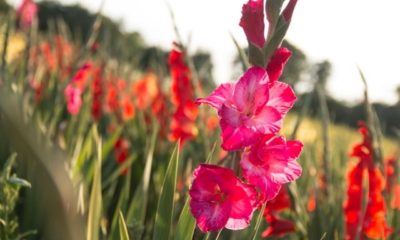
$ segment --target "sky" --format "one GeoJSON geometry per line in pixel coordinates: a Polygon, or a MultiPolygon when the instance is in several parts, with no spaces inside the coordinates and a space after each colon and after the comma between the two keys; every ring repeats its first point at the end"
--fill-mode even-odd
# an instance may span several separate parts
{"type": "MultiPolygon", "coordinates": [[[[358,73],[357,66],[362,69],[367,79],[371,100],[385,102],[391,104],[397,101],[395,90],[396,86],[400,85],[400,75],[397,71],[400,67],[400,29],[398,25],[400,21],[400,0],[299,0],[292,19],[292,23],[285,38],[301,49],[307,55],[309,62],[317,62],[328,59],[333,65],[332,74],[328,84],[328,93],[339,99],[354,103],[361,101],[363,97],[363,85],[358,73]]],[[[193,53],[199,50],[208,50],[212,55],[214,66],[214,75],[218,82],[226,82],[232,80],[232,60],[237,52],[230,36],[230,32],[244,48],[247,44],[245,36],[238,24],[241,16],[241,7],[247,0],[153,0],[149,1],[129,0],[105,0],[103,13],[121,24],[126,31],[139,31],[148,45],[158,45],[168,49],[172,46],[172,42],[176,39],[167,3],[172,7],[184,42],[190,40],[189,51],[193,53]]],[[[101,0],[62,0],[63,3],[79,3],[93,12],[97,11],[101,4],[101,0]]],[[[12,0],[15,5],[21,0],[12,0]]]]}

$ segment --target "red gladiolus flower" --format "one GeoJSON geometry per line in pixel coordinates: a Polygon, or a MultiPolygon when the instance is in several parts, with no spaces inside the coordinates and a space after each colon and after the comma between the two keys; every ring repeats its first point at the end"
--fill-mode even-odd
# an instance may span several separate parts
{"type": "Polygon", "coordinates": [[[198,130],[195,124],[195,120],[198,114],[198,109],[196,105],[192,102],[188,102],[184,105],[179,106],[173,116],[170,126],[171,131],[168,138],[172,141],[176,141],[180,140],[182,146],[186,141],[187,141],[193,138],[198,135],[198,130]]]}
{"type": "MultiPolygon", "coordinates": [[[[128,140],[120,136],[114,145],[114,155],[116,160],[118,164],[123,164],[127,159],[129,155],[129,152],[130,144],[128,140]]],[[[128,168],[125,168],[122,173],[122,175],[126,175],[128,171],[128,168]]]]}
{"type": "Polygon", "coordinates": [[[386,222],[386,205],[382,193],[384,189],[385,181],[379,169],[377,168],[368,168],[369,182],[369,187],[367,207],[363,224],[363,231],[368,238],[374,238],[376,239],[381,238],[385,238],[394,231],[390,228],[389,228],[386,222]]]}
{"type": "Polygon", "coordinates": [[[133,83],[132,87],[132,91],[134,95],[136,98],[136,104],[138,108],[138,109],[143,110],[147,109],[155,100],[159,93],[159,90],[157,77],[154,73],[148,72],[150,73],[146,73],[142,79],[133,83]]]}
{"type": "Polygon", "coordinates": [[[289,209],[291,209],[292,206],[290,198],[288,192],[287,187],[282,187],[277,196],[273,199],[267,202],[266,209],[265,211],[270,212],[278,212],[283,211],[289,209]]]}
{"type": "Polygon", "coordinates": [[[346,229],[345,239],[354,239],[357,235],[362,240],[364,235],[370,238],[385,238],[393,231],[387,225],[385,217],[386,215],[386,208],[385,201],[382,194],[385,185],[385,181],[379,169],[374,165],[373,158],[373,150],[370,136],[367,128],[361,122],[359,130],[363,137],[362,143],[356,144],[353,148],[351,155],[357,157],[359,160],[355,167],[351,168],[348,177],[348,182],[347,199],[344,206],[346,229]],[[362,184],[364,175],[368,177],[369,182],[368,195],[368,199],[365,213],[362,212],[363,190],[362,184]],[[365,170],[369,174],[364,174],[365,170]]]}
{"type": "Polygon", "coordinates": [[[169,56],[169,62],[172,81],[172,102],[177,106],[170,125],[171,132],[169,135],[169,139],[173,141],[181,140],[180,147],[187,141],[197,136],[198,131],[195,123],[198,113],[197,107],[194,103],[193,98],[193,89],[190,81],[191,77],[190,71],[184,60],[184,54],[178,49],[173,49],[169,56]]]}
{"type": "Polygon", "coordinates": [[[170,72],[171,76],[172,84],[172,102],[177,106],[185,103],[188,101],[193,101],[193,89],[191,83],[191,74],[189,69],[184,60],[184,55],[176,45],[175,48],[170,52],[169,59],[170,72]]]}
{"type": "Polygon", "coordinates": [[[129,96],[125,95],[122,99],[120,106],[122,107],[122,118],[125,122],[126,121],[133,119],[135,115],[135,109],[134,105],[129,96]]]}
{"type": "Polygon", "coordinates": [[[265,28],[264,21],[264,13],[263,0],[250,0],[245,4],[243,5],[242,10],[242,16],[239,24],[243,29],[248,40],[251,43],[259,48],[263,48],[265,43],[264,28],[265,28]]]}
{"type": "Polygon", "coordinates": [[[256,205],[256,191],[250,186],[243,183],[235,176],[234,172],[230,169],[212,165],[202,164],[193,172],[193,180],[191,188],[189,192],[190,196],[190,208],[200,230],[204,232],[217,231],[225,227],[234,230],[243,229],[249,225],[253,213],[256,205]]]}
{"type": "Polygon", "coordinates": [[[82,90],[85,88],[87,80],[90,74],[90,71],[92,67],[92,64],[88,63],[86,63],[82,65],[82,66],[75,75],[72,80],[72,83],[77,87],[82,90]]]}
{"type": "Polygon", "coordinates": [[[32,26],[33,21],[37,14],[38,8],[34,1],[30,0],[23,0],[23,1],[16,11],[16,15],[20,18],[20,25],[23,29],[27,29],[32,26]]]}
{"type": "Polygon", "coordinates": [[[92,104],[91,113],[94,120],[97,121],[99,120],[102,114],[102,103],[103,91],[102,74],[102,70],[100,67],[96,67],[93,71],[92,92],[92,104]]]}
{"type": "Polygon", "coordinates": [[[277,237],[281,237],[287,234],[291,233],[295,231],[295,226],[292,221],[283,219],[278,216],[279,212],[292,209],[291,203],[286,186],[280,190],[280,191],[276,197],[272,200],[267,203],[264,213],[265,220],[266,220],[269,226],[262,234],[263,237],[270,237],[274,236],[277,237]]]}
{"type": "Polygon", "coordinates": [[[316,208],[316,194],[314,190],[313,189],[309,197],[307,204],[307,210],[310,212],[314,212],[316,208]]]}
{"type": "Polygon", "coordinates": [[[357,233],[361,231],[360,224],[360,219],[362,215],[362,197],[363,195],[362,186],[363,164],[360,162],[349,171],[348,176],[348,180],[347,199],[344,204],[345,220],[346,228],[346,232],[345,239],[354,239],[357,233]]]}
{"type": "Polygon", "coordinates": [[[111,83],[113,82],[108,82],[106,89],[107,90],[105,98],[106,106],[106,111],[112,113],[118,111],[119,107],[119,103],[118,99],[117,88],[111,83]]]}
{"type": "Polygon", "coordinates": [[[265,216],[265,218],[269,225],[267,229],[262,233],[262,237],[269,237],[273,236],[277,237],[281,237],[289,233],[291,233],[295,231],[295,226],[293,222],[292,221],[283,219],[277,216],[273,213],[270,213],[265,216]]]}

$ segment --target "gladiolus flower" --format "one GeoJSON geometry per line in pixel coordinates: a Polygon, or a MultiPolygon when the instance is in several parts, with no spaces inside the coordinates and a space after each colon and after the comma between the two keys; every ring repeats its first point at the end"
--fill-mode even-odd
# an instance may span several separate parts
{"type": "MultiPolygon", "coordinates": [[[[115,158],[118,164],[123,164],[127,159],[129,155],[129,151],[130,145],[128,140],[122,137],[121,137],[115,142],[114,147],[114,152],[115,158]]],[[[128,168],[125,168],[122,173],[122,175],[126,175],[128,170],[128,168]]]]}
{"type": "Polygon", "coordinates": [[[19,6],[16,12],[16,14],[20,19],[20,24],[23,29],[27,29],[32,25],[33,21],[37,14],[38,8],[35,2],[31,0],[23,0],[22,4],[19,6]]]}
{"type": "Polygon", "coordinates": [[[393,230],[387,226],[385,217],[386,213],[386,205],[382,194],[385,185],[385,181],[379,169],[374,165],[373,158],[372,140],[366,127],[361,122],[359,130],[363,137],[363,141],[352,148],[351,156],[356,156],[359,160],[355,167],[350,170],[348,177],[348,182],[347,199],[344,205],[346,232],[345,239],[353,239],[358,235],[361,239],[363,234],[370,238],[386,238],[393,230]],[[368,199],[365,214],[362,213],[363,192],[363,188],[362,184],[363,180],[363,176],[366,169],[368,173],[369,186],[368,191],[368,199]]]}
{"type": "Polygon", "coordinates": [[[307,210],[310,212],[314,212],[316,208],[316,194],[314,190],[312,190],[311,195],[310,193],[309,198],[307,202],[307,210]]]}
{"type": "Polygon", "coordinates": [[[186,141],[191,139],[197,135],[198,131],[195,123],[198,113],[197,107],[195,105],[193,99],[193,89],[190,81],[191,79],[191,74],[189,68],[185,63],[183,54],[176,45],[174,50],[172,50],[169,56],[169,61],[172,83],[172,102],[176,107],[170,126],[170,130],[169,139],[173,141],[181,140],[181,147],[186,141]]]}
{"type": "Polygon", "coordinates": [[[71,84],[68,84],[64,91],[64,95],[67,103],[67,108],[68,110],[71,115],[77,115],[82,105],[82,101],[81,96],[82,92],[81,89],[75,87],[71,84]]]}
{"type": "Polygon", "coordinates": [[[132,87],[132,91],[133,93],[136,97],[136,104],[139,109],[144,110],[150,106],[155,100],[159,93],[159,90],[157,78],[155,74],[150,72],[146,73],[142,79],[133,83],[132,87]]]}
{"type": "Polygon", "coordinates": [[[253,145],[243,153],[240,163],[243,173],[244,178],[251,184],[257,187],[261,192],[265,201],[273,199],[278,193],[282,185],[296,180],[302,174],[302,169],[296,160],[299,156],[304,145],[298,141],[286,141],[284,137],[280,136],[265,135],[258,143],[253,145]]]}
{"type": "Polygon", "coordinates": [[[273,236],[277,237],[281,237],[287,234],[295,231],[295,226],[293,222],[292,221],[283,219],[277,216],[273,213],[265,215],[265,218],[269,225],[267,229],[262,233],[262,237],[269,237],[273,236]]]}
{"type": "Polygon", "coordinates": [[[102,114],[102,106],[103,90],[102,73],[102,69],[98,67],[96,67],[93,72],[92,91],[92,99],[93,97],[92,104],[91,112],[94,120],[97,121],[99,120],[102,114]]]}
{"type": "Polygon", "coordinates": [[[184,60],[184,54],[179,50],[178,46],[174,46],[176,47],[170,52],[169,59],[170,72],[171,76],[172,84],[172,102],[177,106],[184,103],[188,101],[193,101],[193,89],[191,83],[191,75],[189,67],[186,64],[184,60]]]}
{"type": "Polygon", "coordinates": [[[239,24],[243,29],[248,40],[251,43],[259,48],[263,48],[265,43],[264,28],[265,28],[264,21],[264,13],[263,0],[250,0],[245,4],[243,5],[242,10],[242,16],[239,24]]]}
{"type": "Polygon", "coordinates": [[[89,76],[90,71],[92,67],[92,64],[88,63],[84,63],[75,75],[72,80],[72,82],[74,85],[82,90],[85,88],[86,82],[89,76]]]}
{"type": "Polygon", "coordinates": [[[287,187],[282,187],[277,196],[273,199],[267,202],[266,209],[265,211],[268,212],[280,212],[286,210],[291,209],[292,206],[290,198],[288,192],[287,187]]]}
{"type": "Polygon", "coordinates": [[[382,194],[385,185],[385,181],[379,169],[377,168],[368,168],[369,182],[369,187],[367,207],[363,224],[363,231],[368,238],[374,238],[376,239],[381,238],[385,238],[394,231],[387,225],[385,217],[386,215],[386,204],[382,194]]]}
{"type": "Polygon", "coordinates": [[[189,101],[184,105],[179,106],[173,116],[170,126],[171,131],[168,138],[172,141],[176,141],[180,140],[182,145],[188,140],[193,138],[198,135],[198,130],[195,123],[195,120],[198,114],[198,109],[196,105],[192,102],[189,101]]]}
{"type": "Polygon", "coordinates": [[[237,150],[255,143],[263,134],[274,134],[280,130],[284,116],[294,104],[296,97],[290,86],[284,83],[278,82],[270,82],[266,70],[259,67],[252,67],[246,71],[236,84],[226,83],[221,85],[207,97],[198,99],[196,103],[205,103],[217,109],[219,115],[221,119],[222,139],[222,147],[226,150],[237,150]]]}
{"type": "Polygon", "coordinates": [[[291,203],[290,198],[287,191],[287,188],[281,188],[277,196],[272,201],[268,201],[264,212],[264,216],[269,226],[262,234],[263,237],[271,237],[273,236],[280,237],[295,231],[295,226],[293,222],[289,220],[281,219],[278,214],[283,211],[291,209],[291,203]]]}
{"type": "Polygon", "coordinates": [[[129,96],[124,96],[122,99],[121,104],[120,104],[122,108],[122,119],[125,121],[131,120],[135,115],[135,108],[133,103],[130,99],[129,96]]]}
{"type": "Polygon", "coordinates": [[[249,225],[253,213],[256,205],[256,191],[250,186],[243,183],[235,176],[234,172],[230,169],[212,165],[202,164],[193,172],[193,180],[191,188],[189,192],[190,196],[190,208],[200,230],[204,232],[215,231],[225,228],[236,230],[243,229],[249,225]]]}
{"type": "Polygon", "coordinates": [[[119,103],[118,98],[117,89],[110,81],[107,85],[107,90],[105,98],[106,104],[106,109],[107,111],[112,113],[117,111],[119,107],[119,103]]]}

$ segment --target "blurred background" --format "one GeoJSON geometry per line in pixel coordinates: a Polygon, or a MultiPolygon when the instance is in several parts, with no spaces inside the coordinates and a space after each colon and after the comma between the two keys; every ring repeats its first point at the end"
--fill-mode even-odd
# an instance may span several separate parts
{"type": "Polygon", "coordinates": [[[204,234],[197,229],[188,209],[187,192],[190,186],[193,169],[201,163],[206,162],[234,168],[238,173],[239,154],[229,153],[220,148],[218,117],[210,108],[180,104],[177,95],[184,94],[191,99],[206,96],[222,82],[235,82],[244,70],[240,53],[248,50],[246,37],[239,25],[243,0],[196,1],[172,0],[139,1],[117,0],[110,1],[86,0],[37,1],[37,17],[26,27],[21,23],[20,0],[0,0],[0,176],[0,239],[91,239],[154,239],[165,224],[158,215],[172,219],[170,237],[185,233],[196,239],[260,239],[265,237],[291,239],[346,239],[344,206],[350,184],[349,170],[357,161],[352,152],[367,141],[364,127],[357,133],[361,121],[365,121],[373,142],[374,158],[386,181],[378,190],[385,198],[383,222],[392,228],[391,240],[400,235],[400,182],[399,160],[400,104],[400,77],[397,72],[400,36],[398,30],[400,2],[395,0],[335,0],[299,0],[289,29],[282,45],[293,52],[280,80],[291,85],[299,98],[286,118],[282,132],[289,139],[300,139],[305,145],[299,161],[303,168],[303,176],[296,182],[285,187],[279,199],[287,204],[279,211],[279,222],[257,213],[248,229],[237,232],[225,230],[217,234],[204,234]],[[176,72],[180,70],[186,85],[177,87],[176,72]],[[183,147],[176,151],[179,137],[183,147]],[[170,213],[163,213],[162,209],[172,209],[170,213]],[[256,219],[264,219],[259,226],[256,219]]]}

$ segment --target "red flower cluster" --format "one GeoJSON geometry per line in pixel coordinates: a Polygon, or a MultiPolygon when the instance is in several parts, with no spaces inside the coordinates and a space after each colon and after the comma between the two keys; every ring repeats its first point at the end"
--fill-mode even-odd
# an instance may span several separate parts
{"type": "Polygon", "coordinates": [[[385,201],[382,194],[385,185],[385,181],[379,169],[374,165],[373,158],[373,151],[371,139],[367,127],[362,123],[359,130],[363,137],[362,143],[354,145],[351,156],[356,157],[360,160],[358,162],[355,166],[351,167],[348,176],[348,182],[347,199],[344,204],[345,219],[346,227],[346,239],[355,239],[357,235],[361,239],[363,239],[364,235],[370,238],[385,238],[393,231],[388,226],[385,219],[386,213],[386,208],[385,201]],[[364,213],[362,208],[363,196],[363,176],[367,176],[369,183],[367,205],[364,213]]]}
{"type": "Polygon", "coordinates": [[[193,92],[193,87],[191,83],[191,74],[189,68],[185,63],[184,59],[184,55],[176,45],[175,47],[171,52],[169,56],[169,61],[172,84],[172,94],[171,98],[172,102],[176,107],[175,114],[174,112],[170,126],[170,130],[169,139],[172,141],[180,141],[181,146],[187,141],[197,136],[198,130],[195,123],[198,114],[198,110],[193,100],[194,95],[193,92]]]}

